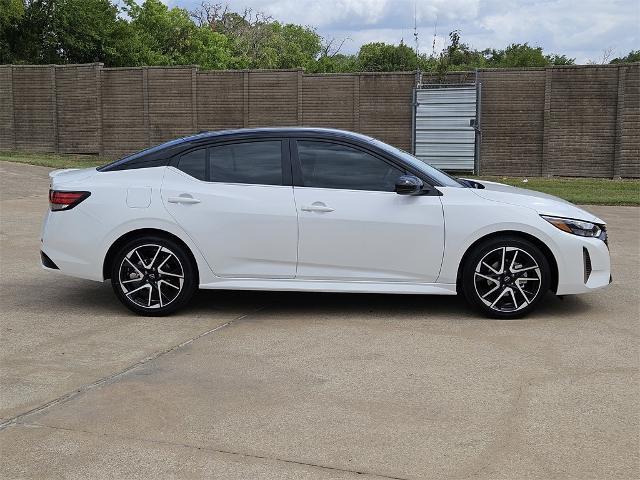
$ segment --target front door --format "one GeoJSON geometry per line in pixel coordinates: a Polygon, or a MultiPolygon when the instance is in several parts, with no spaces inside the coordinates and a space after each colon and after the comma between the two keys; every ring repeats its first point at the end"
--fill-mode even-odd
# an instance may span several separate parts
{"type": "Polygon", "coordinates": [[[443,209],[438,196],[405,196],[394,193],[396,179],[405,172],[380,157],[350,145],[316,140],[297,140],[297,155],[301,169],[303,186],[294,186],[294,195],[299,218],[299,234],[297,278],[348,281],[401,281],[419,283],[432,283],[437,279],[441,265],[444,245],[444,230],[443,209]]]}
{"type": "Polygon", "coordinates": [[[163,202],[174,219],[191,237],[198,246],[215,274],[222,277],[251,278],[294,278],[296,269],[298,232],[297,217],[289,176],[282,173],[290,171],[288,164],[288,143],[278,140],[261,140],[230,143],[198,148],[182,154],[175,167],[167,167],[162,189],[163,202]]]}

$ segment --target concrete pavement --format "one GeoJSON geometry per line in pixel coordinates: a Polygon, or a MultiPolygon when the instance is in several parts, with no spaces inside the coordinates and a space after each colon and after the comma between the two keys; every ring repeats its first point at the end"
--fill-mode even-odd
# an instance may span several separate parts
{"type": "Polygon", "coordinates": [[[2,312],[0,366],[0,477],[7,478],[364,478],[563,478],[630,479],[640,477],[640,411],[638,373],[640,237],[640,209],[629,207],[586,207],[609,222],[615,283],[607,290],[562,300],[550,296],[537,312],[523,320],[499,321],[480,318],[455,297],[219,292],[201,292],[189,308],[170,318],[133,317],[117,301],[108,286],[41,271],[38,261],[38,233],[47,202],[47,169],[0,162],[0,307],[2,312]]]}

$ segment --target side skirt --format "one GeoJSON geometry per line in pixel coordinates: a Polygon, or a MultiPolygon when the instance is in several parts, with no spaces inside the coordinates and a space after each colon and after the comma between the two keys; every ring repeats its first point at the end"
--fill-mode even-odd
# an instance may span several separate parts
{"type": "Polygon", "coordinates": [[[387,282],[383,283],[359,281],[342,282],[317,280],[285,279],[221,279],[211,283],[200,284],[199,288],[205,289],[288,291],[340,292],[359,293],[417,294],[456,295],[456,284],[422,283],[387,282]]]}

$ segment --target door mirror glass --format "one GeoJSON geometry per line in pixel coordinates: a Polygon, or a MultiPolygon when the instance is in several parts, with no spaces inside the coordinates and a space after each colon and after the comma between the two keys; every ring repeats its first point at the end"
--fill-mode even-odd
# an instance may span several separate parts
{"type": "Polygon", "coordinates": [[[397,180],[395,186],[395,193],[402,195],[421,195],[424,191],[424,184],[422,180],[417,177],[413,175],[401,175],[397,180]]]}

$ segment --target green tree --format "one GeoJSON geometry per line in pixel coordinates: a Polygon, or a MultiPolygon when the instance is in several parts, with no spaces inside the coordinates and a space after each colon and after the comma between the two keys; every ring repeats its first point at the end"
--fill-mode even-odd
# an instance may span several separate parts
{"type": "Polygon", "coordinates": [[[548,58],[551,65],[574,65],[575,63],[575,58],[570,58],[564,55],[554,54],[550,55],[547,55],[547,59],[548,58]]]}
{"type": "Polygon", "coordinates": [[[357,57],[354,55],[348,55],[337,53],[330,55],[321,55],[311,67],[310,72],[315,73],[345,73],[356,72],[359,70],[357,57]]]}
{"type": "Polygon", "coordinates": [[[20,21],[24,14],[24,5],[22,0],[0,0],[0,63],[10,63],[15,61],[15,56],[12,47],[12,45],[17,34],[20,21]]]}
{"type": "Polygon", "coordinates": [[[640,50],[631,50],[626,56],[619,58],[615,58],[609,62],[611,63],[609,64],[629,63],[636,62],[640,62],[640,50]]]}
{"type": "Polygon", "coordinates": [[[23,16],[24,12],[24,5],[23,0],[0,0],[0,29],[13,24],[23,16]]]}
{"type": "Polygon", "coordinates": [[[398,46],[377,42],[362,45],[359,51],[355,65],[361,71],[379,72],[400,71],[410,71],[417,69],[417,59],[415,51],[402,42],[398,46]]]}
{"type": "Polygon", "coordinates": [[[485,50],[483,53],[487,61],[487,66],[495,68],[536,67],[543,67],[551,65],[570,65],[574,63],[575,59],[569,58],[563,55],[545,55],[541,47],[530,47],[527,42],[523,44],[512,44],[505,48],[500,50],[492,49],[485,50]]]}
{"type": "Polygon", "coordinates": [[[124,34],[125,22],[118,18],[118,8],[108,0],[25,0],[23,14],[10,34],[9,47],[13,58],[19,63],[86,63],[96,61],[106,61],[110,53],[115,47],[116,39],[124,34]]]}
{"type": "Polygon", "coordinates": [[[186,10],[175,7],[170,9],[159,0],[146,0],[140,5],[134,0],[124,0],[124,11],[130,19],[128,26],[128,38],[114,54],[114,64],[135,66],[148,65],[182,65],[197,64],[204,68],[223,69],[229,67],[230,57],[227,37],[206,27],[200,27],[195,24],[186,10]]]}
{"type": "MultiPolygon", "coordinates": [[[[403,71],[420,70],[437,72],[442,79],[450,71],[466,71],[484,67],[505,68],[573,64],[575,60],[564,55],[546,54],[541,47],[533,47],[526,44],[512,44],[503,49],[488,49],[480,52],[463,43],[458,30],[451,31],[447,45],[439,55],[418,55],[401,41],[399,45],[376,42],[363,45],[355,56],[340,53],[342,44],[334,40],[326,41],[312,27],[281,23],[264,14],[247,9],[235,13],[228,6],[206,2],[193,13],[177,7],[170,8],[160,0],[0,0],[0,62],[38,64],[103,62],[108,66],[179,65],[196,64],[205,69],[249,68],[276,69],[302,68],[310,72],[403,71]]],[[[640,51],[636,50],[621,58],[613,59],[611,63],[640,61],[640,51]]]]}
{"type": "Polygon", "coordinates": [[[321,52],[322,38],[311,28],[293,24],[283,24],[260,12],[255,12],[248,8],[241,13],[230,11],[228,6],[204,2],[200,9],[190,13],[199,26],[223,34],[228,38],[232,56],[231,65],[234,68],[282,69],[297,68],[313,69],[315,60],[321,52]]]}
{"type": "Polygon", "coordinates": [[[59,57],[61,63],[86,63],[98,61],[110,64],[110,59],[118,49],[118,45],[127,37],[127,23],[118,17],[118,8],[107,0],[59,0],[52,16],[52,41],[44,55],[52,59],[59,57]]]}
{"type": "Polygon", "coordinates": [[[485,60],[481,53],[472,49],[466,44],[461,41],[459,31],[455,30],[449,33],[449,43],[443,50],[437,59],[432,57],[421,60],[421,68],[426,71],[431,70],[436,72],[441,81],[444,81],[447,72],[452,71],[465,71],[483,67],[485,63],[485,60]]]}

